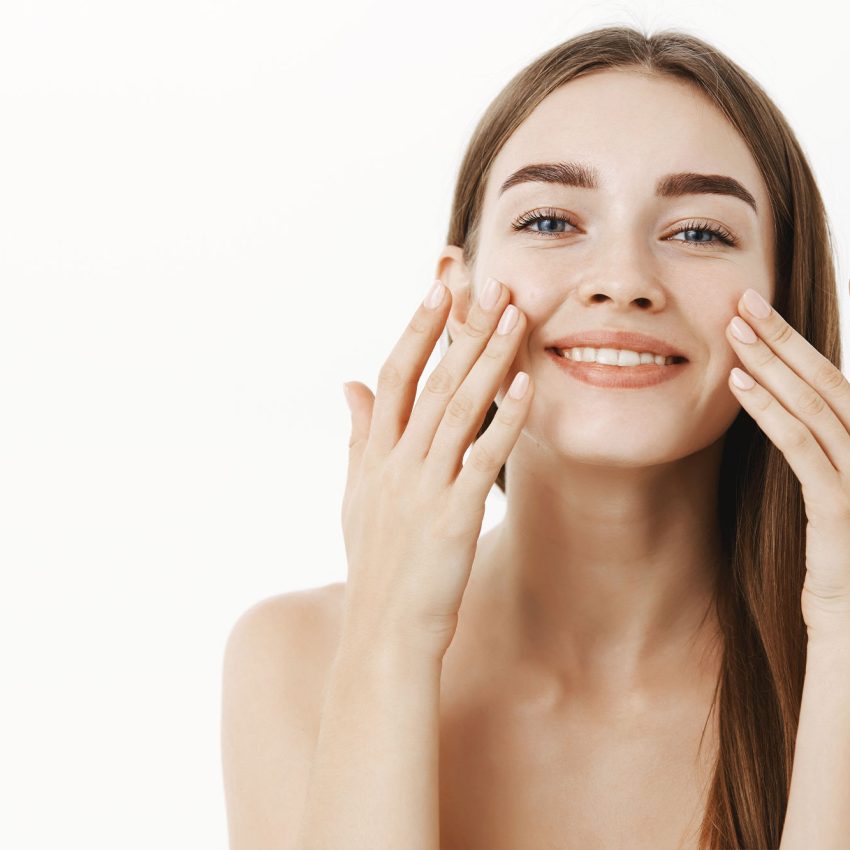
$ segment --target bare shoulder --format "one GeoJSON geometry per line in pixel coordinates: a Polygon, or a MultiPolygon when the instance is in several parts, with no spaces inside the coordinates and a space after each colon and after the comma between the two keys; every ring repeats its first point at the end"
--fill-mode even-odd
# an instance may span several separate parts
{"type": "Polygon", "coordinates": [[[338,645],[346,584],[338,583],[275,595],[255,603],[238,617],[227,638],[223,659],[221,703],[221,753],[231,850],[246,850],[274,845],[284,850],[291,847],[306,796],[309,771],[317,739],[324,685],[338,645]]]}
{"type": "Polygon", "coordinates": [[[251,650],[261,652],[266,659],[269,653],[285,652],[292,663],[303,659],[309,663],[320,660],[327,650],[335,651],[338,638],[346,583],[339,582],[318,587],[288,592],[265,598],[245,610],[234,624],[228,637],[227,650],[238,650],[248,645],[251,650]]]}
{"type": "Polygon", "coordinates": [[[243,612],[232,627],[225,646],[224,688],[262,685],[285,696],[294,707],[309,710],[320,696],[324,678],[335,655],[340,634],[345,584],[341,582],[323,586],[279,594],[259,601],[243,612]]]}

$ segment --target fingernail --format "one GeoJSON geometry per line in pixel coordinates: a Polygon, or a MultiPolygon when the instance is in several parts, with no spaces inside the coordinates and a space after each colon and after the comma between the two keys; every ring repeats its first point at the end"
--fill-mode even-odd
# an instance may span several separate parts
{"type": "Polygon", "coordinates": [[[762,319],[769,316],[772,308],[764,299],[761,295],[754,290],[750,288],[745,291],[743,298],[744,303],[748,310],[754,317],[762,319]]]}
{"type": "Polygon", "coordinates": [[[491,277],[487,281],[479,300],[480,305],[487,310],[491,309],[496,305],[500,291],[500,284],[495,279],[491,277]]]}
{"type": "Polygon", "coordinates": [[[524,397],[528,384],[528,375],[524,372],[520,371],[516,375],[509,388],[508,393],[512,398],[520,399],[524,397]]]}
{"type": "Polygon", "coordinates": [[[509,333],[517,323],[518,317],[518,309],[512,304],[506,308],[498,325],[497,329],[497,333],[503,335],[509,333]]]}
{"type": "Polygon", "coordinates": [[[736,367],[731,370],[731,380],[739,389],[751,389],[755,384],[754,379],[749,375],[736,367]]]}
{"type": "Polygon", "coordinates": [[[748,324],[738,316],[734,316],[730,324],[732,333],[739,341],[746,343],[752,343],[756,342],[757,338],[755,334],[748,324]]]}
{"type": "Polygon", "coordinates": [[[442,302],[445,292],[445,287],[440,280],[435,280],[431,286],[423,302],[426,307],[430,309],[436,309],[442,302]]]}

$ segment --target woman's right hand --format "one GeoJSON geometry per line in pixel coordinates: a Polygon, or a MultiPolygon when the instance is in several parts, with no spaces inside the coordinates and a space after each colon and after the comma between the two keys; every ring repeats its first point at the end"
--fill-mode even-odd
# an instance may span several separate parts
{"type": "Polygon", "coordinates": [[[508,288],[499,282],[495,305],[486,310],[479,301],[473,305],[461,333],[428,378],[417,401],[417,384],[449,315],[452,297],[446,286],[442,302],[433,310],[421,304],[379,372],[376,397],[363,383],[349,383],[352,422],[347,479],[342,507],[342,521],[348,565],[343,640],[394,641],[442,658],[455,633],[460,605],[471,571],[485,511],[485,499],[520,434],[530,408],[533,386],[519,400],[507,393],[493,421],[462,461],[507,374],[525,330],[525,317],[516,307],[516,324],[505,334],[495,332],[511,298],[508,288]]]}

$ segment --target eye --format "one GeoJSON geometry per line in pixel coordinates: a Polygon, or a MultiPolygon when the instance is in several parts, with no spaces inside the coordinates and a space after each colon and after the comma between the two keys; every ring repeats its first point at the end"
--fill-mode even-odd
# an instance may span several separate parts
{"type": "MultiPolygon", "coordinates": [[[[737,246],[737,240],[730,232],[720,225],[701,220],[693,220],[685,223],[672,233],[668,240],[683,242],[693,246],[715,248],[722,244],[731,247],[737,246]],[[681,233],[684,238],[680,239],[671,238],[681,233]]],[[[558,229],[559,223],[576,229],[576,224],[571,218],[560,211],[552,208],[546,208],[525,213],[511,224],[514,231],[530,230],[546,237],[558,237],[563,234],[573,232],[564,228],[558,229]],[[539,222],[541,223],[536,229],[531,226],[539,222]]]]}
{"type": "MultiPolygon", "coordinates": [[[[575,224],[571,219],[558,210],[550,208],[526,212],[511,224],[512,228],[517,231],[529,229],[531,225],[537,222],[546,223],[562,223],[574,228],[575,224]]],[[[534,229],[530,231],[549,237],[553,236],[557,238],[561,234],[571,231],[550,229],[559,225],[548,224],[545,229],[534,229]]]]}
{"type": "Polygon", "coordinates": [[[681,241],[699,247],[716,247],[721,244],[733,247],[737,245],[737,239],[727,230],[721,226],[705,221],[689,221],[682,225],[668,237],[669,241],[681,241]],[[685,236],[696,234],[700,238],[692,240],[686,238],[681,240],[671,238],[681,233],[685,236]],[[706,234],[711,238],[705,239],[706,234]]]}

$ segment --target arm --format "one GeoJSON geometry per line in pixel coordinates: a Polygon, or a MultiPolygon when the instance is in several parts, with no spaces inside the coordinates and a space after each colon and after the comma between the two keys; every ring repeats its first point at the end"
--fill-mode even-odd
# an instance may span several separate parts
{"type": "Polygon", "coordinates": [[[439,800],[438,796],[440,657],[404,649],[391,642],[367,644],[341,641],[325,694],[318,739],[297,846],[303,850],[439,850],[439,800]]]}
{"type": "Polygon", "coordinates": [[[845,638],[830,638],[816,642],[810,638],[788,804],[779,850],[845,850],[850,834],[850,633],[845,638]]]}
{"type": "Polygon", "coordinates": [[[223,660],[221,723],[221,753],[230,850],[295,850],[295,834],[303,809],[310,766],[317,738],[320,696],[336,647],[328,638],[326,594],[320,588],[282,594],[256,603],[237,620],[227,640],[223,660]]]}

